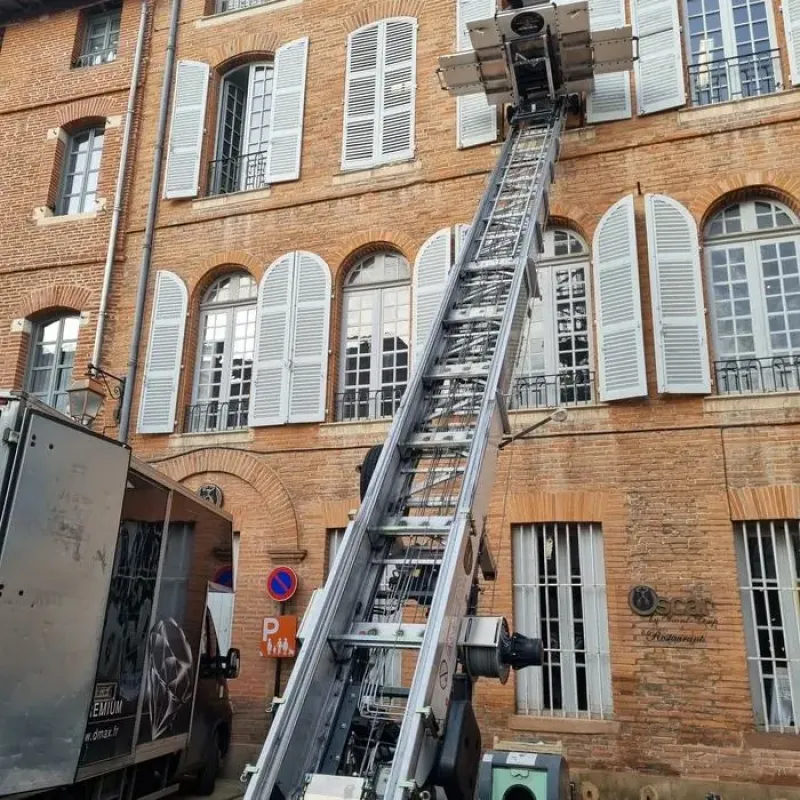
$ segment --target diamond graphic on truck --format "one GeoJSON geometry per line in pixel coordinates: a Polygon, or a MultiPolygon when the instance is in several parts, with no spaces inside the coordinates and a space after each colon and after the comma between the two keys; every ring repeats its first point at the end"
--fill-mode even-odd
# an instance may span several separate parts
{"type": "Polygon", "coordinates": [[[190,646],[182,630],[172,618],[157,622],[150,635],[149,686],[149,705],[152,729],[152,740],[156,739],[166,731],[181,709],[192,697],[192,655],[190,646]]]}

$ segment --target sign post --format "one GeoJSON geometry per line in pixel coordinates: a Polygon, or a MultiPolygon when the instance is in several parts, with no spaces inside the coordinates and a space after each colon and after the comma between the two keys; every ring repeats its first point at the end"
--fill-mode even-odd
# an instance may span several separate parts
{"type": "MultiPolygon", "coordinates": [[[[260,647],[262,656],[278,659],[275,666],[274,698],[278,697],[280,693],[281,671],[282,659],[295,657],[297,647],[297,616],[285,616],[285,604],[294,596],[298,587],[298,578],[296,572],[288,566],[276,566],[268,574],[266,584],[267,595],[280,605],[279,617],[265,617],[262,632],[262,639],[260,647]]],[[[277,707],[273,703],[273,717],[277,707]]]]}

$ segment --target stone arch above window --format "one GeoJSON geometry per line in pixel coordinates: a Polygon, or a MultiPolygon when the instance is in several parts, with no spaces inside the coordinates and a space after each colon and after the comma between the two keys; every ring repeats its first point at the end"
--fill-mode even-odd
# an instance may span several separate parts
{"type": "Polygon", "coordinates": [[[260,33],[251,33],[228,38],[223,36],[222,41],[209,51],[209,62],[219,74],[224,74],[235,67],[240,66],[250,61],[273,57],[281,43],[280,39],[276,34],[260,33]]]}
{"type": "Polygon", "coordinates": [[[89,303],[91,296],[91,291],[82,287],[71,285],[55,285],[36,290],[25,296],[19,307],[19,312],[15,315],[19,318],[28,318],[57,310],[68,310],[80,313],[85,310],[89,303]]]}
{"type": "Polygon", "coordinates": [[[366,4],[356,13],[341,18],[340,22],[343,29],[348,33],[366,25],[385,19],[395,17],[418,17],[426,4],[426,0],[375,0],[366,4]]]}

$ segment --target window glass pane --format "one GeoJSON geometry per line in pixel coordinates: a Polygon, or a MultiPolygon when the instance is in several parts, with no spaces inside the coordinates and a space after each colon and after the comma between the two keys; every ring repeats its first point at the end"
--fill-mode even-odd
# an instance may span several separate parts
{"type": "Polygon", "coordinates": [[[27,380],[26,389],[41,400],[63,411],[67,409],[67,390],[71,384],[74,358],[79,328],[79,316],[69,316],[38,325],[34,332],[29,375],[27,380]]]}
{"type": "Polygon", "coordinates": [[[342,420],[393,416],[407,385],[409,373],[410,311],[410,270],[404,258],[393,253],[379,253],[364,258],[355,264],[346,278],[343,302],[345,325],[345,338],[342,369],[342,390],[337,403],[337,416],[342,420]]]}
{"type": "Polygon", "coordinates": [[[57,214],[72,214],[95,210],[95,194],[97,188],[104,136],[102,129],[98,129],[77,134],[71,138],[67,144],[67,153],[61,195],[57,205],[57,214]]]}
{"type": "Polygon", "coordinates": [[[191,431],[227,430],[246,426],[249,408],[256,321],[256,307],[253,301],[257,291],[255,282],[249,274],[240,272],[225,275],[217,279],[207,290],[201,305],[201,326],[196,380],[193,406],[188,410],[187,429],[191,431]]]}

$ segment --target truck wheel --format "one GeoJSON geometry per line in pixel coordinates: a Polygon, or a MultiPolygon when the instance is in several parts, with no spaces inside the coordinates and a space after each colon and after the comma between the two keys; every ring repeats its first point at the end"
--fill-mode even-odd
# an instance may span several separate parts
{"type": "Polygon", "coordinates": [[[383,445],[374,445],[367,453],[362,463],[360,470],[360,499],[363,501],[379,458],[381,454],[383,445]]]}
{"type": "Polygon", "coordinates": [[[214,791],[216,785],[216,781],[221,765],[221,753],[218,733],[215,731],[212,735],[206,758],[197,777],[195,785],[195,790],[198,795],[205,796],[211,795],[214,791]]]}

